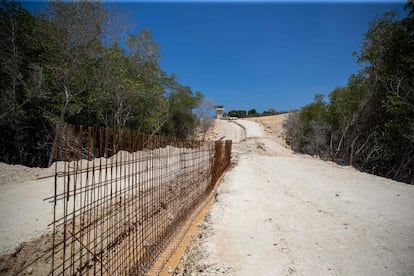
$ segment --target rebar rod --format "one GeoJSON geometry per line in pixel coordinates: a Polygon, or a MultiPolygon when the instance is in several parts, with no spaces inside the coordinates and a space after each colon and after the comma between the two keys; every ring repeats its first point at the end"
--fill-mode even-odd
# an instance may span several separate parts
{"type": "Polygon", "coordinates": [[[52,260],[51,275],[144,275],[192,212],[211,190],[215,183],[229,166],[231,161],[231,141],[219,141],[213,142],[185,140],[161,136],[139,134],[120,129],[113,130],[103,128],[66,126],[56,130],[54,195],[48,198],[53,205],[53,246],[50,251],[52,260]]]}

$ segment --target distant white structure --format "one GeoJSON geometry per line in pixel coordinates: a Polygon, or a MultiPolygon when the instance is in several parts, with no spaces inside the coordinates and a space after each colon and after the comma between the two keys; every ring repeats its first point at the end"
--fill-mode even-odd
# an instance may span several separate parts
{"type": "Polygon", "coordinates": [[[216,119],[222,119],[223,117],[224,110],[224,106],[220,105],[216,105],[215,107],[216,113],[216,119]]]}

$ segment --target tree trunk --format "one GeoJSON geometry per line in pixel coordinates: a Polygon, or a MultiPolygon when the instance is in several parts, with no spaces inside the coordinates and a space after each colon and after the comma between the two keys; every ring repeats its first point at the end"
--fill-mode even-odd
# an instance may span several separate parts
{"type": "Polygon", "coordinates": [[[351,150],[350,148],[351,152],[350,150],[349,164],[351,166],[353,166],[354,150],[357,139],[358,141],[359,136],[356,136],[353,140],[351,144],[351,150]]]}
{"type": "Polygon", "coordinates": [[[48,163],[48,167],[50,167],[56,155],[57,155],[56,150],[58,150],[58,155],[59,153],[58,159],[61,159],[61,154],[64,141],[63,132],[64,134],[64,120],[66,112],[67,109],[70,101],[69,92],[67,87],[65,84],[64,89],[65,93],[65,97],[63,105],[60,111],[60,115],[58,121],[56,125],[56,133],[52,146],[51,154],[50,154],[48,163]]]}

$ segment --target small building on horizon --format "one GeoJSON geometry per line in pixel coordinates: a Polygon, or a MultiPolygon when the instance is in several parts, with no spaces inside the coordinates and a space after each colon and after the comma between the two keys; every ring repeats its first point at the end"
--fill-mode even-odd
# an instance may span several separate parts
{"type": "Polygon", "coordinates": [[[224,110],[224,106],[222,105],[217,105],[215,106],[216,114],[216,119],[222,119],[223,117],[224,110]]]}

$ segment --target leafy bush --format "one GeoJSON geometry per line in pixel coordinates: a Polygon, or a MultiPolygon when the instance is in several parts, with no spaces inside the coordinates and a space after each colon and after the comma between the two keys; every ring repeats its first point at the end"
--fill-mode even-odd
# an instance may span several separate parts
{"type": "Polygon", "coordinates": [[[407,18],[399,19],[395,13],[388,13],[371,23],[367,33],[362,44],[360,53],[356,55],[359,63],[366,65],[358,74],[351,76],[346,87],[339,87],[329,94],[329,102],[323,102],[323,96],[317,95],[314,102],[304,107],[298,112],[291,114],[285,124],[287,139],[293,150],[335,160],[340,163],[352,165],[361,170],[409,183],[414,182],[414,9],[414,3],[409,1],[405,8],[409,11],[407,18]]]}

